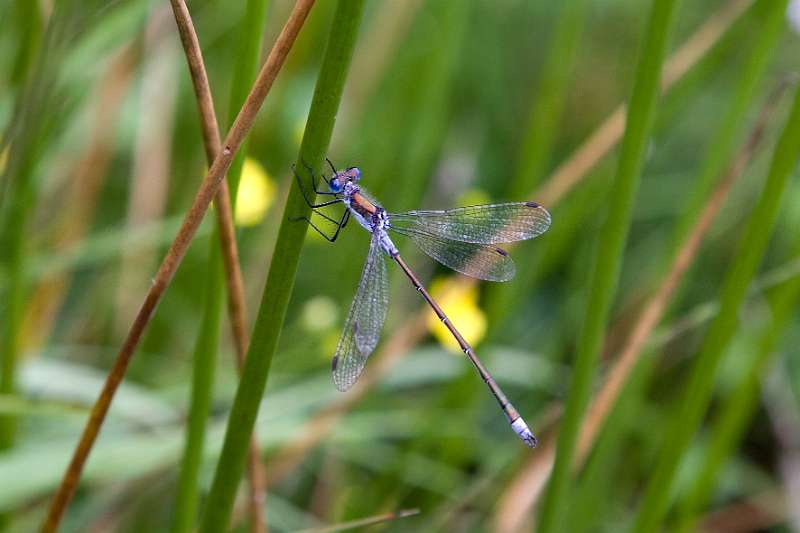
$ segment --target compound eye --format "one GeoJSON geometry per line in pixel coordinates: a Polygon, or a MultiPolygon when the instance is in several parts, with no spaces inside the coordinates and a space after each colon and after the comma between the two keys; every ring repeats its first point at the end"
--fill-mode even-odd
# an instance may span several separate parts
{"type": "Polygon", "coordinates": [[[357,167],[352,167],[348,170],[354,181],[356,181],[360,180],[361,176],[361,172],[359,168],[357,167]]]}
{"type": "Polygon", "coordinates": [[[329,187],[331,191],[335,193],[341,192],[343,188],[343,179],[337,176],[335,176],[329,180],[329,187]]]}

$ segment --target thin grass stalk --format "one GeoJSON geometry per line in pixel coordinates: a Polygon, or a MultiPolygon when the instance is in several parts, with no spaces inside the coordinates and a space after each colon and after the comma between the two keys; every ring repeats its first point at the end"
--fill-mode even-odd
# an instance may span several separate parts
{"type": "MultiPolygon", "coordinates": [[[[558,166],[545,184],[531,195],[547,206],[558,201],[572,189],[604,157],[617,145],[625,129],[626,117],[626,107],[621,103],[579,148],[574,151],[571,157],[558,166]]],[[[674,87],[675,83],[685,76],[689,70],[701,60],[755,0],[731,0],[703,24],[669,59],[664,65],[662,76],[662,90],[666,91],[674,87]]]]}
{"type": "MultiPolygon", "coordinates": [[[[631,418],[637,412],[641,394],[654,367],[654,360],[643,356],[645,345],[676,293],[682,279],[696,256],[702,240],[722,207],[734,182],[744,171],[763,139],[765,130],[773,114],[777,97],[786,87],[782,84],[773,96],[765,104],[748,139],[723,177],[719,180],[690,231],[684,238],[667,274],[653,295],[642,310],[606,380],[591,406],[581,433],[576,469],[580,468],[582,461],[597,440],[593,455],[581,478],[578,499],[588,510],[599,496],[608,490],[609,476],[619,461],[618,449],[631,418]],[[602,436],[595,437],[602,426],[602,436]],[[614,417],[608,416],[613,411],[614,417]]],[[[590,511],[575,519],[570,528],[578,531],[591,529],[592,523],[586,516],[598,516],[601,510],[597,509],[594,513],[590,511]]]]}
{"type": "Polygon", "coordinates": [[[611,191],[607,215],[600,233],[590,284],[590,293],[583,327],[578,339],[576,359],[562,423],[560,427],[555,461],[541,510],[539,530],[543,532],[558,531],[570,483],[574,452],[585,409],[591,392],[596,365],[610,308],[617,284],[635,196],[654,117],[663,60],[675,10],[675,0],[654,0],[637,69],[625,134],[622,143],[618,172],[611,191]]]}
{"type": "MultiPolygon", "coordinates": [[[[250,87],[257,76],[269,0],[247,0],[244,14],[240,24],[242,29],[237,47],[228,109],[230,115],[244,104],[250,87]]],[[[242,371],[249,343],[248,333],[246,325],[244,289],[242,275],[238,265],[238,259],[229,254],[224,254],[228,291],[228,314],[230,318],[238,371],[242,371]],[[240,298],[230,298],[233,293],[241,294],[240,298]]],[[[254,533],[266,530],[266,520],[264,515],[265,483],[264,468],[257,434],[255,430],[251,435],[247,469],[249,488],[249,498],[247,504],[250,520],[250,530],[254,533]]],[[[233,161],[228,174],[228,179],[232,208],[228,213],[233,217],[244,163],[249,147],[249,140],[246,139],[233,161]]],[[[234,220],[228,225],[232,232],[226,236],[235,248],[234,220]]]]}
{"type": "MultiPolygon", "coordinates": [[[[258,71],[259,59],[267,11],[269,0],[247,0],[245,11],[240,22],[241,31],[235,54],[235,58],[232,82],[228,105],[231,114],[241,107],[247,96],[248,90],[258,71]]],[[[249,141],[246,140],[239,152],[234,159],[228,174],[229,178],[231,198],[235,201],[244,161],[248,150],[249,141]]],[[[246,351],[245,345],[242,351],[242,357],[246,351]]],[[[233,337],[239,338],[240,334],[233,337]]]]}
{"type": "Polygon", "coordinates": [[[199,497],[198,490],[199,467],[202,462],[206,428],[212,400],[217,349],[220,335],[220,324],[223,302],[223,272],[219,250],[219,232],[215,229],[211,242],[206,275],[203,313],[192,357],[193,364],[190,400],[183,454],[180,465],[173,515],[172,529],[174,533],[191,531],[196,518],[199,497]]]}
{"type": "Polygon", "coordinates": [[[620,353],[590,409],[578,446],[580,458],[585,456],[590,449],[599,428],[606,420],[612,404],[618,400],[619,393],[644,349],[648,340],[672,301],[684,276],[694,260],[705,236],[725,202],[736,179],[743,174],[748,164],[763,140],[764,133],[772,116],[777,98],[784,88],[783,84],[763,107],[747,141],[742,147],[728,169],[718,181],[688,233],[684,235],[679,248],[670,262],[670,266],[653,295],[643,307],[620,353]]]}
{"type": "MultiPolygon", "coordinates": [[[[9,11],[14,20],[18,33],[16,56],[7,77],[10,86],[17,89],[22,88],[29,76],[29,72],[36,64],[39,53],[39,49],[43,40],[42,36],[45,26],[45,21],[38,2],[30,2],[26,0],[15,0],[14,5],[9,11]]],[[[23,109],[18,104],[24,100],[24,95],[18,93],[13,116],[0,138],[0,153],[4,152],[10,143],[15,127],[19,122],[19,116],[23,109]]],[[[8,173],[0,173],[0,203],[1,205],[8,179],[8,173]]]]}
{"type": "Polygon", "coordinates": [[[350,521],[329,526],[301,530],[297,533],[334,533],[356,529],[399,520],[405,518],[418,515],[420,511],[417,509],[409,509],[374,516],[350,521]]]}
{"type": "MultiPolygon", "coordinates": [[[[497,506],[495,529],[500,532],[517,531],[525,519],[523,515],[536,501],[552,466],[554,442],[552,435],[546,434],[540,441],[537,451],[526,464],[518,468],[518,475],[509,482],[497,506]]],[[[650,346],[654,350],[660,349],[690,331],[696,330],[714,319],[719,310],[713,302],[707,301],[694,306],[686,314],[690,319],[677,319],[655,335],[650,346]]],[[[800,278],[800,260],[794,260],[783,264],[766,272],[755,281],[747,295],[748,299],[754,299],[762,296],[763,291],[770,290],[793,279],[800,278]]],[[[557,409],[558,405],[554,404],[547,412],[557,409]]],[[[634,377],[624,383],[628,386],[634,377]]],[[[633,372],[642,372],[636,367],[633,372]]],[[[584,425],[582,431],[588,426],[584,425]]]]}
{"type": "MultiPolygon", "coordinates": [[[[598,164],[608,155],[621,139],[625,130],[626,109],[624,104],[620,104],[571,155],[556,168],[545,183],[530,192],[527,198],[532,199],[552,209],[584,179],[589,176],[598,164]]],[[[711,51],[729,32],[734,23],[742,19],[754,0],[732,0],[714,13],[665,61],[662,76],[661,89],[664,94],[669,94],[697,64],[711,55],[711,51]]],[[[494,324],[501,323],[503,318],[511,315],[521,301],[520,295],[528,294],[536,282],[534,269],[523,269],[518,274],[513,286],[506,284],[498,284],[487,287],[485,306],[494,324]]],[[[535,246],[522,246],[520,262],[537,262],[542,255],[541,249],[535,246]]]]}
{"type": "MultiPolygon", "coordinates": [[[[528,194],[537,188],[548,169],[568,94],[569,85],[577,55],[577,51],[588,5],[587,0],[566,0],[558,4],[558,11],[549,47],[541,68],[536,88],[532,91],[533,103],[521,146],[520,154],[515,173],[508,190],[508,197],[512,199],[528,198],[528,194]]],[[[493,336],[497,328],[512,311],[520,299],[519,294],[529,294],[527,290],[535,285],[538,276],[526,269],[514,285],[500,284],[486,288],[485,306],[489,319],[489,337],[493,336]]],[[[539,246],[521,246],[520,263],[536,263],[537,259],[544,256],[539,246]]],[[[551,236],[549,242],[556,240],[551,236]]]]}
{"type": "MultiPolygon", "coordinates": [[[[242,31],[237,48],[229,104],[230,112],[241,107],[247,98],[248,89],[257,75],[268,4],[269,0],[247,0],[246,8],[241,21],[242,31]]],[[[244,301],[239,302],[229,298],[229,314],[232,320],[233,336],[236,347],[238,369],[242,369],[249,341],[244,318],[244,301]]],[[[233,204],[235,205],[244,162],[248,149],[249,141],[247,138],[232,162],[228,175],[229,189],[233,204]]],[[[243,285],[240,273],[239,279],[229,281],[228,286],[243,285]]],[[[231,267],[226,267],[229,276],[235,271],[231,267]]]]}
{"type": "MultiPolygon", "coordinates": [[[[393,206],[397,209],[418,206],[429,182],[428,177],[431,173],[438,154],[445,140],[447,119],[450,110],[449,99],[456,81],[459,62],[459,53],[462,49],[472,6],[471,2],[431,2],[428,15],[447,24],[447,32],[437,40],[437,44],[419,65],[419,71],[415,72],[409,88],[415,95],[407,105],[413,110],[414,121],[407,127],[416,134],[407,136],[403,166],[403,186],[392,188],[393,206]]],[[[387,192],[388,182],[383,181],[383,192],[387,192]]]]}
{"type": "Polygon", "coordinates": [[[405,40],[409,38],[409,31],[424,4],[423,0],[407,0],[403,2],[385,2],[371,21],[360,40],[362,44],[354,56],[352,70],[359,73],[359,77],[349,80],[342,100],[355,103],[349,113],[341,118],[338,126],[340,134],[332,140],[331,153],[338,153],[344,145],[351,142],[350,132],[364,122],[364,117],[368,115],[369,104],[381,81],[387,75],[388,69],[405,40]]]}
{"type": "MultiPolygon", "coordinates": [[[[92,118],[86,147],[63,172],[70,177],[68,190],[63,194],[62,204],[70,207],[50,217],[50,228],[45,232],[47,236],[41,240],[43,247],[55,255],[66,253],[80,243],[85,242],[98,207],[98,199],[106,180],[114,146],[114,134],[122,108],[121,103],[129,88],[138,59],[134,45],[126,44],[113,54],[108,67],[97,82],[88,98],[93,101],[90,106],[92,118]]],[[[34,281],[30,276],[30,264],[26,270],[33,287],[27,301],[21,334],[23,352],[37,351],[52,334],[58,322],[59,314],[73,280],[73,272],[63,272],[52,277],[34,281]]]]}
{"type": "MultiPolygon", "coordinates": [[[[16,392],[16,377],[20,348],[20,336],[29,283],[26,274],[28,221],[35,206],[38,193],[34,175],[39,157],[39,152],[48,137],[56,107],[56,88],[59,59],[63,53],[69,33],[74,26],[75,5],[65,1],[53,13],[47,26],[41,47],[33,65],[27,66],[29,73],[24,89],[19,92],[13,120],[8,129],[9,157],[2,181],[3,187],[0,203],[0,270],[6,282],[0,308],[0,394],[11,395],[16,392]]],[[[16,415],[0,416],[0,451],[12,447],[16,437],[17,427],[16,415]]]]}
{"type": "Polygon", "coordinates": [[[9,79],[13,85],[19,86],[26,78],[29,70],[32,66],[40,44],[44,23],[39,3],[26,0],[14,0],[14,14],[17,30],[19,34],[17,51],[9,79]]]}
{"type": "Polygon", "coordinates": [[[643,382],[649,380],[655,360],[643,354],[646,342],[668,307],[678,288],[680,282],[696,255],[702,239],[707,233],[726,199],[735,179],[742,174],[760,144],[785,85],[781,84],[776,92],[768,98],[745,145],[740,150],[730,168],[717,184],[690,232],[685,236],[666,276],[648,303],[643,307],[623,349],[591,407],[581,434],[579,455],[586,455],[592,447],[597,432],[602,427],[601,435],[597,440],[590,461],[581,477],[578,500],[588,511],[575,519],[570,528],[578,531],[588,531],[592,526],[588,516],[598,516],[602,509],[590,510],[600,495],[607,493],[611,474],[619,463],[619,448],[631,418],[637,411],[645,387],[643,382]],[[608,416],[613,411],[614,417],[608,416]]]}
{"type": "MultiPolygon", "coordinates": [[[[605,482],[604,475],[610,471],[617,462],[617,449],[614,444],[621,440],[625,425],[626,415],[637,410],[628,405],[638,403],[636,392],[644,389],[644,375],[649,375],[652,364],[650,360],[643,361],[642,354],[652,334],[675,295],[682,280],[696,257],[702,241],[722,207],[734,182],[743,172],[760,144],[774,108],[774,102],[770,101],[764,106],[749,138],[726,173],[719,181],[712,195],[659,285],[642,308],[602,386],[593,399],[588,409],[585,423],[581,427],[574,470],[580,470],[586,456],[595,444],[599,429],[603,428],[602,442],[597,444],[590,464],[580,482],[580,488],[576,497],[587,503],[601,491],[597,487],[605,482]],[[613,411],[614,417],[607,416],[613,411]]],[[[542,471],[550,468],[552,457],[536,457],[531,460],[518,478],[541,477],[542,473],[526,474],[529,469],[542,471]]],[[[581,525],[580,516],[577,523],[570,524],[570,529],[587,528],[588,524],[581,525]]],[[[531,503],[536,499],[535,491],[527,491],[527,497],[531,503]]],[[[510,508],[525,502],[518,500],[506,503],[510,508]]]]}
{"type": "Polygon", "coordinates": [[[689,382],[664,435],[665,439],[658,455],[655,471],[647,486],[633,529],[638,532],[653,531],[661,521],[668,508],[677,467],[701,421],[710,400],[717,368],[727,345],[737,330],[738,312],[752,278],[762,258],[775,222],[785,186],[800,153],[800,89],[796,94],[791,112],[776,147],[764,188],[745,228],[734,263],[726,276],[721,293],[719,313],[706,334],[690,374],[689,382]]]}
{"type": "Polygon", "coordinates": [[[800,460],[800,414],[798,410],[793,380],[786,359],[791,354],[784,354],[774,362],[764,378],[762,396],[765,411],[777,444],[779,486],[783,488],[785,501],[790,503],[784,507],[785,524],[792,530],[800,530],[800,517],[795,503],[800,501],[800,492],[798,476],[798,464],[800,460]]]}
{"type": "MultiPolygon", "coordinates": [[[[259,61],[269,0],[248,0],[240,22],[241,26],[240,38],[237,44],[231,89],[228,107],[231,114],[242,106],[247,97],[248,91],[258,72],[259,61]]],[[[228,303],[233,339],[236,346],[237,367],[241,370],[244,364],[244,360],[249,342],[246,327],[244,299],[239,300],[228,297],[228,303]]],[[[244,162],[248,151],[249,139],[245,139],[239,151],[234,158],[228,173],[229,194],[234,207],[236,200],[244,162]]],[[[222,257],[226,262],[225,272],[230,279],[227,282],[229,294],[236,292],[244,293],[241,272],[227,263],[231,256],[226,254],[222,257]],[[233,290],[237,286],[242,289],[233,290]]],[[[228,238],[232,239],[235,246],[235,234],[231,234],[228,238]]],[[[228,227],[235,229],[233,222],[228,227]]],[[[233,217],[234,208],[229,211],[233,217]]]]}
{"type": "Polygon", "coordinates": [[[700,468],[690,483],[688,490],[684,491],[685,496],[678,504],[678,518],[673,530],[682,533],[696,530],[700,512],[708,503],[718,482],[720,471],[734,452],[758,406],[762,379],[775,355],[775,349],[797,308],[797,304],[800,299],[800,278],[795,278],[775,288],[771,299],[772,316],[769,324],[764,326],[758,339],[754,356],[741,372],[739,382],[730,390],[721,406],[721,411],[711,424],[709,444],[703,453],[704,459],[699,462],[700,468]]]}
{"type": "MultiPolygon", "coordinates": [[[[162,28],[170,24],[170,12],[167,4],[144,13],[142,31],[136,43],[141,60],[139,89],[136,94],[137,104],[148,112],[140,114],[131,147],[130,176],[125,199],[124,222],[130,232],[139,225],[154,223],[167,214],[171,177],[171,166],[179,140],[172,135],[178,102],[177,73],[174,67],[180,51],[166,37],[166,33],[162,28]]],[[[143,248],[134,253],[124,244],[119,259],[119,271],[111,314],[113,338],[124,337],[138,309],[142,295],[147,291],[152,279],[152,272],[157,266],[163,250],[143,248]]]]}
{"type": "MultiPolygon", "coordinates": [[[[247,344],[244,311],[244,292],[238,260],[233,214],[236,200],[229,197],[228,181],[223,181],[215,199],[216,203],[217,226],[210,244],[205,298],[201,324],[194,350],[191,396],[184,453],[180,466],[172,528],[175,532],[190,531],[194,523],[198,504],[198,475],[203,454],[205,434],[213,393],[213,385],[223,303],[223,281],[227,281],[230,320],[235,339],[237,363],[241,367],[247,344]],[[227,274],[223,270],[223,252],[227,274]]],[[[201,120],[201,127],[208,164],[212,164],[219,152],[221,143],[211,91],[204,65],[201,49],[187,6],[183,0],[170,0],[188,62],[201,120]]],[[[252,457],[248,467],[250,496],[251,531],[263,531],[261,470],[257,442],[250,446],[252,457]]],[[[249,39],[243,34],[245,49],[251,40],[255,40],[255,45],[250,47],[253,57],[250,62],[257,68],[258,55],[263,17],[255,22],[255,39],[249,39]]],[[[241,106],[247,93],[240,97],[241,106]]],[[[233,184],[238,186],[238,173],[233,184]]],[[[243,83],[236,89],[241,93],[243,83]]],[[[243,157],[241,150],[236,159],[243,157]]],[[[266,11],[256,6],[256,11],[266,11]]],[[[260,1],[249,3],[265,4],[260,1]]],[[[252,9],[245,15],[252,15],[252,9]]]]}
{"type": "MultiPolygon", "coordinates": [[[[721,404],[721,409],[711,425],[709,443],[704,452],[704,460],[700,461],[700,469],[690,482],[688,490],[683,491],[684,496],[678,501],[677,520],[674,531],[684,532],[694,530],[697,524],[699,511],[708,503],[718,478],[718,474],[735,449],[758,406],[762,378],[774,356],[774,350],[784,331],[789,323],[800,297],[800,278],[791,278],[774,288],[769,296],[771,315],[769,323],[762,327],[752,358],[740,373],[740,379],[726,395],[726,399],[721,404]]],[[[795,246],[795,255],[800,255],[800,246],[795,246]]]]}
{"type": "MultiPolygon", "coordinates": [[[[201,525],[199,530],[207,533],[225,530],[227,526],[244,464],[249,440],[266,384],[272,359],[275,352],[293,287],[300,254],[308,227],[291,219],[310,215],[310,211],[296,182],[292,182],[277,240],[246,358],[243,372],[231,410],[222,451],[215,473],[201,525]]],[[[331,137],[339,104],[363,11],[363,0],[340,0],[337,6],[298,157],[296,168],[300,178],[316,184],[331,137]],[[313,176],[307,168],[314,169],[313,176]]]]}
{"type": "Polygon", "coordinates": [[[537,187],[549,163],[567,97],[569,84],[576,58],[576,54],[587,9],[587,0],[565,0],[557,4],[558,11],[549,48],[540,70],[540,77],[536,89],[532,92],[534,101],[521,146],[521,153],[515,174],[508,191],[511,199],[527,198],[527,194],[537,187]]]}
{"type": "MultiPolygon", "coordinates": [[[[26,159],[18,164],[12,161],[6,174],[9,184],[2,212],[0,232],[0,246],[3,251],[2,271],[7,282],[3,297],[4,302],[2,318],[0,325],[0,395],[14,395],[16,391],[16,378],[20,344],[20,334],[27,290],[27,285],[24,274],[26,261],[26,238],[27,222],[35,201],[34,187],[32,183],[33,161],[27,154],[36,150],[33,146],[17,148],[17,142],[12,142],[11,146],[15,153],[26,152],[20,157],[26,159]]],[[[11,414],[0,416],[0,451],[13,447],[17,431],[17,417],[11,414]]]]}
{"type": "MultiPolygon", "coordinates": [[[[37,53],[25,57],[26,65],[19,65],[25,72],[25,80],[17,96],[13,117],[4,135],[2,150],[8,149],[9,157],[0,182],[0,273],[6,282],[0,305],[0,395],[16,395],[17,367],[21,353],[21,338],[29,288],[27,276],[29,220],[37,202],[38,190],[35,174],[41,151],[46,144],[58,113],[58,66],[67,44],[69,35],[76,25],[77,6],[71,2],[63,2],[56,7],[49,20],[37,53]]],[[[0,453],[13,447],[17,438],[18,418],[15,413],[0,416],[0,453]]],[[[12,518],[11,514],[0,513],[0,531],[8,527],[12,518]]]]}
{"type": "Polygon", "coordinates": [[[594,531],[612,515],[616,501],[611,500],[608,496],[615,493],[615,480],[626,459],[626,455],[620,452],[630,429],[644,415],[642,397],[648,383],[657,367],[658,360],[653,353],[645,353],[638,358],[618,394],[617,399],[610,412],[604,413],[605,417],[601,430],[594,438],[593,446],[582,471],[580,460],[574,470],[581,472],[570,504],[575,508],[582,509],[580,513],[572,513],[567,520],[566,529],[572,533],[578,533],[594,531]],[[608,416],[612,411],[614,416],[608,416]]]}
{"type": "Polygon", "coordinates": [[[41,530],[48,532],[57,530],[64,512],[78,484],[83,468],[107,413],[114,395],[122,380],[131,358],[156,307],[184,256],[192,239],[196,232],[210,203],[218,191],[235,154],[254,123],[256,116],[287,56],[313,4],[313,0],[298,0],[259,74],[257,79],[224,142],[222,150],[208,171],[187,213],[179,231],[159,269],[119,353],[114,362],[92,411],[61,483],[55,494],[41,530]]]}
{"type": "Polygon", "coordinates": [[[739,65],[738,82],[721,122],[709,145],[705,158],[698,173],[691,182],[692,188],[677,221],[669,254],[674,254],[703,207],[716,178],[730,160],[743,133],[748,110],[752,107],[752,103],[783,29],[783,22],[788,0],[769,0],[756,3],[753,15],[760,20],[757,31],[752,37],[746,56],[739,65]]]}
{"type": "MultiPolygon", "coordinates": [[[[269,0],[248,0],[240,22],[241,28],[240,36],[236,49],[232,83],[228,107],[230,115],[244,104],[250,87],[258,72],[259,61],[269,0]]],[[[231,322],[232,334],[236,349],[237,368],[241,371],[249,342],[246,326],[244,298],[231,298],[230,294],[239,293],[244,295],[243,280],[237,261],[231,261],[231,254],[223,254],[229,296],[228,301],[228,312],[231,322]]],[[[245,139],[239,151],[235,156],[228,173],[229,194],[231,203],[235,206],[244,162],[248,151],[249,139],[245,139]]],[[[235,249],[235,230],[234,221],[224,227],[230,227],[232,231],[223,233],[223,244],[229,240],[235,249]]],[[[255,485],[261,476],[251,475],[251,485],[255,485]]],[[[260,460],[254,460],[252,464],[261,466],[260,460]]],[[[234,208],[228,211],[233,218],[234,208]]],[[[255,437],[253,441],[257,444],[255,437]]]]}
{"type": "Polygon", "coordinates": [[[644,354],[646,343],[674,297],[682,279],[696,257],[702,241],[723,205],[735,181],[744,171],[763,139],[765,130],[773,114],[777,97],[777,93],[764,106],[748,139],[723,177],[719,180],[688,235],[686,235],[663,280],[649,301],[643,306],[622,350],[590,408],[579,440],[576,470],[580,469],[582,460],[594,446],[592,455],[581,477],[576,498],[577,504],[588,511],[574,518],[569,530],[587,531],[594,527],[596,520],[607,507],[600,508],[596,505],[602,494],[607,494],[614,470],[620,462],[619,451],[621,442],[640,407],[644,390],[655,365],[655,358],[644,354]]]}

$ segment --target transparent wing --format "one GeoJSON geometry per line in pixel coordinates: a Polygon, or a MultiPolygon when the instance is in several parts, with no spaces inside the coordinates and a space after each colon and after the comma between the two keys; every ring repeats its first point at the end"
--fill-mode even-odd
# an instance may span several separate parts
{"type": "Polygon", "coordinates": [[[418,210],[389,215],[390,227],[400,230],[418,230],[446,239],[478,244],[491,244],[506,243],[534,238],[547,230],[551,222],[550,214],[541,206],[533,202],[508,203],[470,206],[447,210],[425,211],[418,210]]]}
{"type": "Polygon", "coordinates": [[[388,280],[386,264],[378,235],[374,234],[372,239],[367,259],[363,269],[357,292],[353,301],[332,361],[332,376],[336,388],[341,391],[346,391],[355,383],[362,372],[368,358],[377,345],[386,316],[388,305],[388,280]]]}
{"type": "Polygon", "coordinates": [[[412,239],[419,248],[432,258],[452,269],[469,276],[485,280],[502,282],[510,280],[515,275],[515,265],[505,250],[493,246],[459,241],[447,239],[437,235],[413,229],[402,229],[392,227],[395,231],[412,239]]]}

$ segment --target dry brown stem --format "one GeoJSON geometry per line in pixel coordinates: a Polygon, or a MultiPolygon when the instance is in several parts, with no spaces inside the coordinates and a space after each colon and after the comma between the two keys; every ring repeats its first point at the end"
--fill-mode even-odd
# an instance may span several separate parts
{"type": "MultiPolygon", "coordinates": [[[[599,161],[603,159],[617,144],[622,137],[625,127],[626,107],[621,103],[581,146],[575,150],[571,157],[557,167],[547,182],[537,191],[532,191],[532,197],[545,206],[553,206],[578,184],[599,161]]],[[[662,92],[666,92],[692,68],[708,51],[737,18],[752,4],[753,0],[732,0],[705,22],[666,62],[661,77],[662,92]]]]}
{"type": "Polygon", "coordinates": [[[681,280],[696,256],[702,241],[723,204],[734,182],[743,172],[761,141],[772,106],[768,103],[746,143],[738,153],[734,161],[717,185],[690,233],[681,247],[668,273],[646,304],[627,339],[622,350],[590,408],[578,442],[578,464],[582,463],[596,437],[599,428],[605,420],[612,406],[651,334],[660,321],[681,280]]]}
{"type": "Polygon", "coordinates": [[[253,125],[257,114],[288,54],[315,0],[298,0],[260,72],[245,102],[224,142],[222,150],[209,169],[197,193],[178,233],[160,267],[107,377],[102,390],[94,406],[63,479],[55,494],[42,527],[42,531],[53,532],[57,530],[64,512],[78,484],[83,468],[107,413],[114,395],[123,378],[131,358],[154,311],[176,271],[213,198],[219,189],[238,149],[253,125]]]}
{"type": "MultiPolygon", "coordinates": [[[[609,372],[601,388],[589,405],[585,422],[581,429],[578,442],[575,468],[579,468],[591,448],[598,433],[642,352],[646,342],[661,319],[685,274],[696,256],[702,241],[723,204],[734,182],[743,172],[761,142],[771,114],[778,99],[772,97],[763,108],[749,137],[737,154],[733,162],[717,184],[695,224],[679,249],[666,275],[645,305],[626,340],[620,355],[609,372]]],[[[537,500],[544,486],[537,481],[551,470],[554,454],[543,457],[532,457],[513,481],[501,499],[496,516],[497,530],[510,532],[518,529],[527,513],[537,500]]]]}
{"type": "MultiPolygon", "coordinates": [[[[237,366],[241,372],[248,344],[246,326],[244,285],[239,263],[233,214],[227,181],[223,179],[215,198],[217,223],[226,281],[229,317],[236,349],[237,366]]],[[[221,139],[213,99],[198,37],[194,28],[192,18],[184,0],[170,0],[171,5],[189,68],[201,122],[201,128],[208,165],[212,164],[219,154],[221,146],[221,139]]],[[[264,495],[263,472],[257,435],[252,433],[247,468],[249,492],[248,505],[251,531],[257,533],[265,531],[265,520],[263,510],[264,495]]]]}

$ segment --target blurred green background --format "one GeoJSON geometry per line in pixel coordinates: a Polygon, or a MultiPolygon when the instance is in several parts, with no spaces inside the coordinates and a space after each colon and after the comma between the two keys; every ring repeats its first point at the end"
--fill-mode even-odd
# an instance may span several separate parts
{"type": "MultiPolygon", "coordinates": [[[[328,157],[339,167],[360,166],[364,185],[390,212],[500,201],[539,200],[552,212],[553,226],[544,236],[513,248],[518,277],[503,286],[470,286],[399,239],[401,252],[443,302],[544,444],[530,451],[516,439],[463,355],[447,347],[445,336],[408,324],[421,305],[418,295],[391,264],[391,306],[382,341],[369,366],[397,351],[399,359],[355,403],[343,403],[331,429],[308,425],[342,398],[330,382],[330,360],[367,251],[368,234],[350,226],[333,246],[310,232],[257,425],[269,486],[265,506],[270,531],[295,531],[412,508],[421,513],[377,527],[400,531],[510,531],[531,529],[570,380],[596,250],[617,165],[617,149],[595,159],[570,190],[557,196],[543,186],[631,93],[651,2],[627,0],[368,0],[328,157]],[[464,293],[445,294],[454,282],[464,293]],[[310,432],[313,446],[300,445],[310,432]]],[[[168,3],[142,0],[10,0],[0,3],[0,211],[0,318],[6,354],[17,343],[15,386],[0,393],[0,413],[18,426],[0,450],[0,524],[10,532],[36,529],[80,433],[98,389],[206,168],[194,95],[168,3]]],[[[695,216],[751,131],[765,102],[773,102],[762,140],[735,183],[637,365],[585,465],[575,469],[561,531],[621,531],[634,522],[670,420],[678,409],[720,295],[721,281],[740,258],[740,239],[765,182],[794,89],[776,95],[775,88],[800,69],[800,2],[790,2],[795,28],[778,0],[697,0],[678,4],[667,57],[695,38],[705,47],[659,101],[594,387],[597,391],[695,216]],[[780,10],[775,32],[767,29],[780,10]]],[[[800,367],[796,280],[800,277],[800,193],[795,154],[785,154],[793,164],[773,235],[741,308],[734,335],[714,376],[711,407],[680,463],[664,527],[725,531],[787,531],[800,529],[800,367]],[[721,463],[708,481],[703,469],[713,458],[721,463]]],[[[64,523],[63,531],[160,531],[170,529],[191,380],[192,354],[202,315],[212,217],[208,215],[136,354],[64,523]]],[[[251,320],[260,299],[285,199],[336,2],[318,1],[251,132],[237,213],[240,252],[251,320]]],[[[228,106],[245,2],[189,1],[204,54],[221,126],[236,115],[228,106]]],[[[216,462],[237,379],[227,317],[223,317],[214,394],[200,479],[201,506],[216,462]]],[[[292,5],[288,0],[271,0],[264,22],[264,51],[270,48],[292,5]]],[[[234,529],[247,531],[246,516],[240,512],[234,529]]]]}

